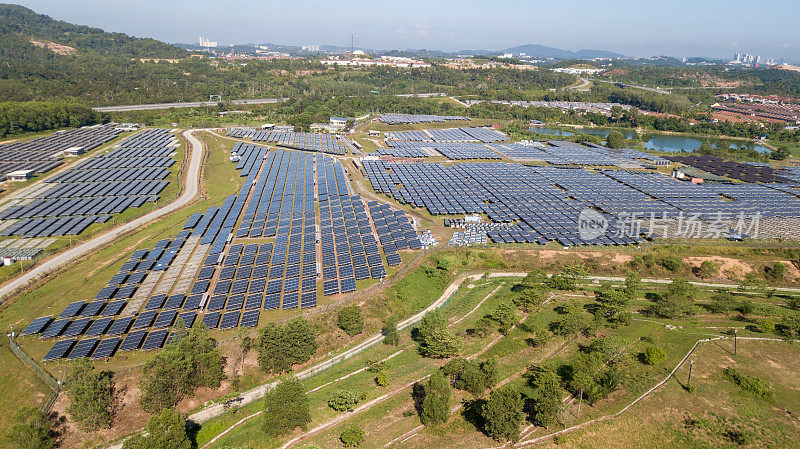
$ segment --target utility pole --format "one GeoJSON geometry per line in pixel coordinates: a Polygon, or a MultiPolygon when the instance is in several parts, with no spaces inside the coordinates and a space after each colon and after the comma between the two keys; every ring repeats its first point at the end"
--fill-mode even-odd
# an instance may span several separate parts
{"type": "Polygon", "coordinates": [[[734,329],[734,355],[738,354],[737,353],[737,343],[738,329],[734,329]]]}
{"type": "Polygon", "coordinates": [[[690,388],[691,377],[692,373],[693,365],[693,360],[690,360],[690,364],[688,377],[687,382],[687,388],[690,388]]]}
{"type": "Polygon", "coordinates": [[[581,405],[582,403],[583,389],[580,390],[579,402],[578,406],[577,419],[580,420],[581,405]]]}

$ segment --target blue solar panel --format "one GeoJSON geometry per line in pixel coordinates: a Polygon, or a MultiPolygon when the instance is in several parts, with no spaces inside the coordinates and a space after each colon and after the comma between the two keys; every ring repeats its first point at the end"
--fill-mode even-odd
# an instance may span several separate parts
{"type": "Polygon", "coordinates": [[[45,317],[41,317],[36,319],[27,326],[19,335],[30,335],[37,334],[46,328],[48,324],[50,324],[53,317],[47,316],[45,317]]]}
{"type": "Polygon", "coordinates": [[[87,357],[90,355],[97,345],[99,339],[95,338],[89,338],[91,339],[82,340],[77,342],[66,358],[70,360],[87,357]]]}
{"type": "Polygon", "coordinates": [[[115,337],[100,341],[91,356],[92,359],[99,359],[109,357],[113,355],[116,349],[120,343],[120,337],[115,337]]]}
{"type": "Polygon", "coordinates": [[[121,351],[133,350],[138,349],[141,345],[147,333],[145,329],[140,330],[132,331],[125,337],[119,349],[121,351]]]}
{"type": "Polygon", "coordinates": [[[63,340],[56,342],[48,352],[43,358],[44,361],[54,360],[63,358],[68,353],[75,343],[75,339],[70,339],[68,340],[63,340]]]}

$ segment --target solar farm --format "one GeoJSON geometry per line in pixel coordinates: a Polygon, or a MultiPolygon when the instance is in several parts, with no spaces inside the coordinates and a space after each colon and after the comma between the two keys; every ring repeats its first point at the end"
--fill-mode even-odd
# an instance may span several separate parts
{"type": "Polygon", "coordinates": [[[15,236],[33,238],[78,235],[93,223],[102,223],[130,208],[140,207],[147,202],[157,202],[159,194],[170,183],[166,179],[174,162],[173,154],[178,144],[174,134],[162,129],[149,129],[123,140],[112,151],[89,158],[49,179],[29,198],[0,212],[0,236],[15,236]]]}
{"type": "Polygon", "coordinates": [[[348,149],[352,147],[352,143],[345,137],[341,136],[333,136],[329,134],[317,133],[273,131],[267,131],[245,128],[233,128],[227,132],[227,136],[238,138],[248,138],[256,142],[264,142],[286,148],[340,155],[346,154],[348,149]]]}
{"type": "Polygon", "coordinates": [[[379,116],[379,120],[383,123],[394,125],[416,124],[423,123],[438,123],[450,121],[469,121],[470,117],[460,116],[423,115],[391,113],[386,113],[379,116]]]}
{"type": "Polygon", "coordinates": [[[174,325],[179,321],[188,326],[200,321],[211,329],[225,329],[255,327],[263,314],[276,309],[290,310],[316,307],[319,297],[354,292],[359,280],[385,278],[388,268],[402,264],[400,250],[420,250],[422,246],[411,219],[402,211],[387,204],[365,200],[351,191],[342,162],[329,156],[305,151],[277,149],[239,142],[230,150],[244,183],[238,194],[228,196],[221,206],[190,216],[176,237],[159,240],[154,247],[135,251],[95,298],[75,301],[58,314],[35,319],[20,334],[58,339],[44,357],[44,361],[88,357],[99,360],[120,352],[161,348],[171,338],[174,325]]]}
{"type": "Polygon", "coordinates": [[[113,123],[108,124],[89,126],[75,129],[56,132],[48,136],[21,142],[16,142],[0,145],[0,178],[4,180],[10,172],[22,170],[31,170],[35,173],[45,173],[61,165],[63,155],[80,155],[114,139],[120,132],[113,123]]]}

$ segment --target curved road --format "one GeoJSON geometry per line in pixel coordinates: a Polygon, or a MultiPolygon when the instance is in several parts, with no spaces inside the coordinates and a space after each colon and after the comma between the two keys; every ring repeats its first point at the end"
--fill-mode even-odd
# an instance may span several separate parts
{"type": "Polygon", "coordinates": [[[184,192],[178,199],[160,208],[80,244],[64,252],[53,257],[0,287],[0,300],[31,282],[48,273],[58,269],[64,265],[114,240],[125,233],[132,231],[182,207],[191,201],[198,194],[198,185],[202,160],[202,143],[191,133],[198,130],[186,130],[183,135],[189,143],[191,148],[188,173],[187,173],[184,192]]]}

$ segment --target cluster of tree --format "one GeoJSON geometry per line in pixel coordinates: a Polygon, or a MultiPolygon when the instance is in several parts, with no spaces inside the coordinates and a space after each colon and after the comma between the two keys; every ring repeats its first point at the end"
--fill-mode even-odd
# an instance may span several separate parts
{"type": "Polygon", "coordinates": [[[357,304],[352,306],[344,307],[339,312],[337,318],[337,323],[338,327],[351,337],[361,333],[363,331],[364,321],[361,309],[357,304]]]}
{"type": "Polygon", "coordinates": [[[453,387],[466,391],[476,396],[481,395],[486,389],[494,386],[497,382],[498,359],[492,358],[482,362],[460,358],[456,358],[451,360],[441,368],[442,372],[449,380],[453,387]]]}
{"type": "Polygon", "coordinates": [[[419,349],[422,354],[427,357],[440,358],[446,358],[458,355],[460,348],[460,341],[448,328],[446,319],[437,308],[426,313],[423,317],[418,328],[415,329],[414,337],[419,342],[419,349]]]}
{"type": "Polygon", "coordinates": [[[87,359],[80,359],[73,364],[65,384],[66,393],[69,400],[68,413],[80,426],[89,431],[111,427],[114,415],[113,405],[115,388],[113,381],[113,371],[95,371],[92,363],[87,359]]]}
{"type": "Polygon", "coordinates": [[[18,5],[6,4],[0,6],[0,34],[13,34],[21,36],[25,36],[69,46],[79,51],[90,52],[101,54],[114,54],[134,58],[180,58],[188,56],[188,52],[172,45],[149,38],[137,38],[121,33],[109,33],[97,28],[71,24],[64,21],[56,20],[18,5]]]}
{"type": "Polygon", "coordinates": [[[500,333],[505,334],[516,324],[518,316],[516,315],[517,305],[513,300],[509,299],[502,302],[490,313],[478,320],[475,324],[474,329],[474,333],[478,335],[487,335],[491,329],[497,329],[500,333]]]}
{"type": "Polygon", "coordinates": [[[365,399],[364,395],[351,390],[341,389],[333,392],[329,398],[327,403],[330,408],[337,411],[354,411],[357,405],[365,399]]]}
{"type": "Polygon", "coordinates": [[[10,424],[8,428],[4,429],[2,441],[7,447],[15,449],[49,449],[57,447],[59,433],[54,430],[54,424],[52,418],[37,408],[32,406],[23,406],[17,410],[11,418],[10,424]]]}
{"type": "Polygon", "coordinates": [[[107,116],[97,112],[86,106],[74,103],[52,102],[32,102],[0,102],[0,137],[30,132],[37,132],[66,127],[78,127],[108,122],[107,116]]]}
{"type": "Polygon", "coordinates": [[[202,324],[194,326],[188,330],[181,326],[182,322],[179,319],[175,334],[174,341],[165,347],[163,351],[144,364],[142,377],[139,384],[141,391],[140,402],[143,409],[149,412],[158,412],[165,408],[172,408],[186,395],[192,395],[197,388],[204,387],[217,388],[225,377],[223,370],[225,362],[215,339],[210,337],[206,328],[202,324]]]}
{"type": "Polygon", "coordinates": [[[185,418],[179,413],[170,409],[164,409],[159,413],[150,417],[144,433],[139,433],[132,436],[123,442],[123,449],[188,449],[192,447],[192,443],[188,436],[185,418]]]}
{"type": "Polygon", "coordinates": [[[276,436],[288,434],[298,427],[305,431],[311,421],[310,403],[302,383],[295,378],[290,378],[280,382],[264,395],[264,409],[262,425],[262,429],[267,435],[276,436]]]}
{"type": "Polygon", "coordinates": [[[279,325],[275,323],[270,323],[260,330],[256,346],[259,364],[264,371],[278,373],[289,371],[293,365],[306,362],[313,356],[317,349],[316,335],[308,320],[298,317],[283,325],[279,325]]]}

